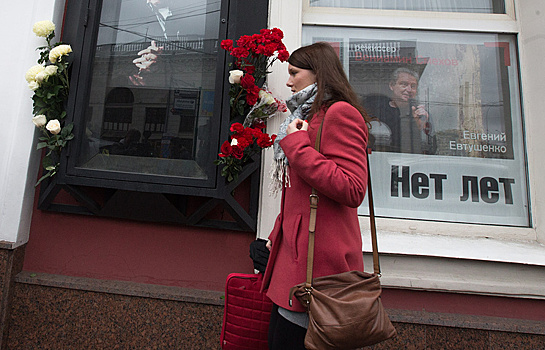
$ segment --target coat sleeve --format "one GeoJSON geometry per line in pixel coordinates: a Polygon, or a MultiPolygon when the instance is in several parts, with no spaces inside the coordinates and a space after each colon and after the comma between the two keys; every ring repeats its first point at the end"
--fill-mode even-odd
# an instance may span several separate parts
{"type": "Polygon", "coordinates": [[[366,149],[368,133],[367,127],[363,118],[357,109],[345,102],[337,102],[327,110],[322,131],[320,153],[315,150],[308,133],[304,131],[295,132],[285,137],[280,143],[288,159],[291,170],[296,172],[305,181],[319,192],[344,205],[351,207],[358,207],[364,199],[367,182],[367,165],[366,161],[367,153],[366,149]]]}

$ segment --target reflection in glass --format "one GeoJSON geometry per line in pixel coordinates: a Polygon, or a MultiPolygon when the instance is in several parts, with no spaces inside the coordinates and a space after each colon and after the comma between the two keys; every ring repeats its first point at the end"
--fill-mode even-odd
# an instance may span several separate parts
{"type": "MultiPolygon", "coordinates": [[[[334,27],[304,26],[303,31],[303,45],[318,41],[330,42],[337,48],[350,82],[362,100],[364,108],[374,119],[369,139],[375,151],[370,156],[373,192],[381,194],[375,197],[376,215],[395,218],[404,218],[528,227],[529,223],[525,157],[516,54],[516,36],[502,34],[334,27]],[[417,110],[431,125],[423,128],[416,123],[421,120],[410,113],[417,110]]],[[[365,200],[357,212],[366,216],[367,205],[365,200]]]]}
{"type": "Polygon", "coordinates": [[[395,40],[349,39],[348,68],[351,82],[362,97],[365,108],[376,119],[372,124],[371,134],[374,138],[375,150],[389,152],[506,159],[513,159],[514,153],[512,112],[510,102],[511,87],[508,75],[511,64],[509,58],[511,52],[509,39],[492,34],[486,35],[468,35],[461,37],[443,35],[435,37],[431,34],[417,39],[407,38],[395,40]]]}
{"type": "Polygon", "coordinates": [[[505,0],[454,0],[418,1],[396,0],[310,0],[310,6],[319,7],[359,8],[366,9],[393,10],[427,11],[442,12],[455,12],[478,13],[496,13],[505,14],[505,0]]]}
{"type": "Polygon", "coordinates": [[[89,104],[85,118],[85,138],[82,142],[76,165],[81,168],[205,179],[210,175],[205,172],[211,161],[209,126],[213,115],[217,47],[219,30],[220,0],[117,0],[103,2],[102,12],[92,73],[92,81],[89,104]]]}

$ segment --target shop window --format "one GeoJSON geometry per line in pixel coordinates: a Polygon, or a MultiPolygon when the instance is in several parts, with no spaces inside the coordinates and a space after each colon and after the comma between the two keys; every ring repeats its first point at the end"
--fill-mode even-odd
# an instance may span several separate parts
{"type": "Polygon", "coordinates": [[[395,10],[426,11],[445,12],[489,13],[505,14],[505,0],[458,0],[454,1],[450,0],[420,1],[396,0],[310,0],[310,6],[317,7],[361,8],[362,9],[395,10]]]}
{"type": "MultiPolygon", "coordinates": [[[[375,200],[376,214],[383,217],[423,219],[452,222],[491,224],[528,227],[529,220],[523,127],[521,112],[515,35],[383,29],[358,29],[338,27],[304,26],[303,45],[318,41],[329,41],[337,50],[352,85],[360,96],[367,111],[373,118],[370,140],[373,150],[370,160],[375,193],[382,193],[375,200]]],[[[359,209],[360,214],[366,214],[366,204],[359,209]]]]}
{"type": "MultiPolygon", "coordinates": [[[[73,46],[70,97],[67,109],[68,117],[74,124],[75,137],[61,156],[61,169],[51,182],[43,184],[40,207],[118,217],[107,202],[116,195],[105,191],[105,203],[86,193],[84,188],[118,190],[134,198],[137,191],[143,206],[152,206],[145,197],[169,196],[163,201],[173,204],[172,215],[157,213],[157,219],[201,225],[203,218],[221,202],[227,203],[228,216],[245,229],[255,229],[257,197],[254,190],[244,206],[233,199],[234,189],[243,183],[255,189],[259,182],[260,156],[243,172],[237,181],[228,183],[213,162],[218,156],[220,140],[227,139],[230,124],[236,120],[230,120],[227,77],[231,58],[220,47],[221,40],[256,33],[267,25],[267,2],[216,0],[90,0],[86,1],[68,1],[62,40],[73,46]],[[84,204],[84,209],[69,209],[51,204],[62,187],[84,204]],[[198,197],[199,206],[187,204],[196,202],[188,197],[198,197]],[[254,15],[250,18],[244,15],[249,11],[254,15]]],[[[237,196],[248,191],[238,190],[237,196]]]]}
{"type": "Polygon", "coordinates": [[[67,173],[92,175],[93,170],[124,172],[129,180],[132,173],[136,180],[144,172],[147,177],[158,176],[176,177],[182,184],[185,179],[211,187],[214,183],[216,170],[213,164],[212,142],[197,142],[212,140],[218,136],[218,129],[214,130],[205,126],[214,121],[214,116],[200,111],[200,89],[212,90],[223,85],[216,83],[219,52],[218,48],[221,2],[209,0],[143,1],[116,0],[102,3],[92,67],[89,77],[90,83],[90,103],[93,107],[93,115],[86,115],[78,124],[85,128],[91,137],[77,139],[85,152],[77,152],[78,157],[67,173]],[[207,148],[205,152],[198,152],[194,145],[207,148]],[[102,125],[102,130],[94,130],[95,125],[102,125]],[[153,114],[161,111],[166,111],[164,115],[153,114]],[[86,143],[97,145],[90,148],[86,143]]]}

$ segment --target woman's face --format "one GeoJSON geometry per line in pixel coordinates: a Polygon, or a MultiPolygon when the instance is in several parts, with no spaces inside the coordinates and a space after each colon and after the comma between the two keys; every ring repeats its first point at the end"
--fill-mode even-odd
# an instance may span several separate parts
{"type": "Polygon", "coordinates": [[[288,68],[289,78],[286,84],[291,90],[293,94],[316,82],[316,77],[315,73],[311,70],[299,68],[290,64],[289,63],[288,68]]]}

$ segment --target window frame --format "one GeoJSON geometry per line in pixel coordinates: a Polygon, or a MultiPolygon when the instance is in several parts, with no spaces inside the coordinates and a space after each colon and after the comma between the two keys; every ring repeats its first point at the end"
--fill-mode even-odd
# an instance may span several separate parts
{"type": "Polygon", "coordinates": [[[310,0],[302,0],[302,25],[316,25],[339,26],[358,27],[404,29],[425,29],[445,31],[495,32],[502,33],[517,33],[518,29],[515,14],[514,0],[505,0],[505,14],[487,14],[477,13],[414,11],[386,10],[350,8],[316,7],[310,6],[310,0]]]}
{"type": "MultiPolygon", "coordinates": [[[[345,8],[317,7],[310,6],[310,0],[301,0],[302,5],[301,14],[301,31],[303,26],[323,26],[360,28],[433,30],[438,32],[445,31],[452,32],[501,33],[517,35],[520,30],[515,14],[515,0],[505,0],[505,14],[460,13],[442,12],[363,9],[345,8]]],[[[390,232],[405,232],[432,235],[441,232],[452,237],[490,237],[490,227],[494,227],[494,238],[530,241],[535,241],[538,237],[534,227],[535,223],[532,213],[532,199],[530,195],[530,173],[527,166],[526,175],[528,198],[529,227],[518,227],[465,223],[456,223],[438,222],[420,219],[377,218],[381,228],[390,232]]],[[[528,152],[527,148],[524,109],[522,98],[522,88],[519,86],[521,109],[521,117],[525,163],[527,165],[528,152]]],[[[456,258],[456,251],[447,248],[438,255],[456,258]]],[[[368,217],[359,215],[360,227],[368,227],[368,217]]],[[[405,249],[401,247],[395,247],[394,253],[406,254],[405,249]]],[[[484,257],[487,253],[477,254],[484,257]]],[[[519,78],[519,85],[522,83],[519,78]]]]}
{"type": "MultiPolygon", "coordinates": [[[[523,132],[524,124],[522,119],[518,63],[516,57],[516,37],[511,34],[466,32],[458,33],[433,30],[424,31],[418,30],[408,31],[396,29],[360,28],[337,26],[303,26],[303,45],[322,40],[338,42],[344,67],[356,92],[364,97],[368,94],[387,94],[379,89],[367,90],[364,86],[366,72],[373,70],[373,59],[355,60],[353,42],[357,45],[358,40],[389,43],[394,41],[407,42],[414,40],[424,46],[437,44],[454,45],[464,42],[471,42],[477,38],[484,41],[493,41],[497,40],[509,42],[511,64],[508,84],[511,88],[502,92],[509,97],[506,110],[502,113],[505,125],[513,136],[513,150],[516,154],[514,158],[496,159],[489,157],[482,163],[479,158],[466,156],[452,157],[456,151],[447,150],[444,143],[438,147],[438,153],[433,153],[435,158],[423,155],[418,152],[399,153],[394,150],[385,151],[375,148],[370,160],[372,172],[377,179],[374,183],[374,189],[386,195],[375,199],[376,216],[386,217],[422,220],[505,226],[531,227],[531,217],[528,211],[528,175],[525,166],[527,156],[523,132]],[[444,174],[446,180],[448,174],[449,180],[439,186],[449,199],[430,200],[433,196],[422,196],[412,195],[407,198],[394,199],[394,195],[390,195],[390,183],[388,165],[395,157],[394,163],[408,170],[411,163],[411,174],[430,171],[431,173],[442,174],[442,165],[455,160],[460,165],[458,169],[466,168],[467,174],[486,170],[486,176],[499,176],[502,168],[509,167],[509,176],[516,178],[515,192],[520,196],[513,206],[495,207],[485,204],[477,209],[473,204],[461,205],[464,201],[453,200],[459,194],[462,176],[468,178],[463,169],[460,175],[455,168],[444,174]],[[474,209],[481,210],[478,215],[473,215],[474,209]],[[514,211],[518,212],[516,218],[510,216],[514,211]],[[354,67],[357,73],[352,76],[354,67]],[[367,61],[370,66],[363,66],[367,61]]],[[[443,91],[444,95],[450,92],[452,80],[442,89],[427,76],[422,75],[419,97],[425,100],[424,94],[425,88],[431,87],[431,91],[443,91]]],[[[369,114],[377,113],[377,99],[365,105],[369,114]]],[[[358,209],[359,215],[367,215],[367,202],[365,201],[358,209]]],[[[432,117],[441,114],[439,109],[432,110],[433,106],[425,106],[432,117]]],[[[386,70],[397,63],[378,63],[380,69],[386,70]]],[[[424,66],[413,62],[406,65],[415,71],[424,66]]],[[[447,140],[441,132],[446,129],[438,127],[437,140],[447,140]]],[[[439,118],[434,120],[435,125],[439,126],[443,120],[439,118]]],[[[368,74],[371,80],[377,79],[376,74],[368,74]]],[[[380,87],[388,83],[381,80],[380,87]]],[[[440,63],[436,62],[435,67],[440,67],[440,63]]],[[[373,135],[374,128],[369,132],[373,135]]],[[[406,185],[403,190],[409,189],[406,185]]],[[[460,142],[466,141],[460,138],[460,142]]]]}
{"type": "MultiPolygon", "coordinates": [[[[292,50],[302,44],[302,27],[307,26],[323,26],[391,29],[415,29],[441,31],[479,32],[491,32],[517,35],[517,46],[520,28],[515,16],[515,0],[505,0],[506,14],[457,13],[445,12],[354,9],[350,8],[310,7],[310,0],[299,0],[299,8],[293,4],[296,11],[287,18],[284,12],[270,19],[275,23],[284,24],[299,35],[288,48],[292,50]]],[[[451,237],[494,238],[526,242],[534,242],[538,239],[532,210],[531,181],[527,181],[530,227],[516,227],[479,224],[439,222],[415,219],[377,218],[377,224],[380,230],[386,232],[402,232],[414,235],[426,235],[432,243],[438,233],[451,237]]],[[[267,237],[276,216],[270,215],[271,209],[278,207],[279,199],[273,199],[263,196],[261,202],[261,222],[258,233],[260,237],[267,237]]],[[[521,110],[523,137],[526,159],[528,151],[526,145],[525,108],[521,97],[521,110]]],[[[384,251],[394,254],[411,254],[404,246],[395,244],[384,251]]],[[[456,258],[459,254],[458,250],[446,248],[437,252],[437,256],[456,258]]],[[[284,83],[282,74],[275,74],[270,85],[274,88],[282,89],[284,83]]],[[[363,238],[367,236],[369,224],[368,216],[359,216],[363,238]]],[[[487,252],[476,253],[475,258],[487,260],[487,252]]],[[[289,0],[277,0],[276,6],[279,10],[289,0]]],[[[426,254],[427,242],[422,249],[417,248],[418,254],[426,254]]],[[[369,244],[364,242],[364,252],[368,251],[369,244]]],[[[527,178],[530,178],[530,169],[527,169],[527,178]]],[[[271,156],[267,154],[265,164],[271,156]]],[[[522,95],[522,87],[518,90],[522,95]]],[[[521,68],[519,63],[519,76],[521,68]]],[[[522,84],[521,78],[518,84],[522,84]]]]}
{"type": "MultiPolygon", "coordinates": [[[[145,185],[147,190],[152,192],[181,193],[194,193],[188,189],[194,188],[205,189],[214,189],[221,185],[222,178],[212,162],[214,158],[210,154],[210,162],[206,169],[209,175],[208,179],[185,178],[152,174],[116,172],[107,170],[77,168],[76,156],[68,157],[67,162],[61,162],[62,169],[59,174],[63,181],[69,184],[116,188],[138,191],[145,185]]],[[[72,87],[70,93],[72,104],[68,106],[68,115],[74,123],[75,140],[70,143],[70,153],[77,155],[82,144],[78,142],[82,137],[84,131],[79,125],[82,121],[89,102],[90,81],[93,73],[92,67],[97,40],[101,9],[103,0],[89,0],[88,8],[80,10],[80,16],[86,16],[86,24],[80,39],[75,38],[69,42],[79,43],[83,42],[88,44],[74,50],[81,53],[81,62],[74,62],[74,66],[79,64],[79,72],[71,77],[72,87]]],[[[220,140],[220,131],[226,128],[229,123],[222,116],[228,115],[229,107],[224,96],[227,90],[224,77],[227,73],[226,63],[228,59],[226,52],[218,48],[216,71],[214,111],[220,122],[215,131],[211,133],[210,148],[211,154],[220,140]]],[[[219,24],[218,42],[227,37],[228,28],[226,21],[219,24]]],[[[220,18],[228,18],[229,1],[222,1],[220,18]]],[[[67,12],[67,17],[75,14],[67,12]]]]}
{"type": "Polygon", "coordinates": [[[249,0],[222,0],[218,38],[217,66],[215,88],[214,111],[219,124],[211,142],[210,153],[210,162],[216,174],[205,181],[196,179],[173,177],[165,179],[158,175],[116,173],[112,171],[97,170],[89,171],[73,171],[77,152],[77,138],[85,131],[77,122],[88,106],[92,71],[91,66],[96,46],[102,0],[67,1],[62,41],[72,44],[73,52],[71,56],[70,96],[68,101],[66,123],[74,122],[75,137],[61,153],[59,172],[53,177],[42,182],[38,204],[38,209],[90,215],[121,217],[138,220],[168,222],[199,226],[234,229],[235,230],[256,231],[257,223],[261,162],[261,155],[257,154],[239,175],[238,180],[229,183],[221,174],[221,168],[212,163],[219,151],[220,141],[229,138],[229,124],[239,120],[231,120],[229,101],[227,94],[230,85],[228,81],[228,65],[233,59],[219,45],[222,39],[239,37],[244,34],[255,33],[267,26],[268,12],[268,3],[249,0]],[[135,216],[123,217],[112,211],[108,212],[107,205],[93,198],[93,192],[109,200],[115,197],[114,192],[124,196],[125,200],[131,196],[139,198],[143,207],[153,205],[146,202],[146,198],[156,199],[163,195],[173,207],[171,218],[158,213],[158,217],[149,220],[135,216]],[[56,199],[61,190],[69,193],[78,203],[58,203],[56,199]],[[215,219],[213,212],[220,205],[229,213],[227,220],[215,219]],[[250,9],[254,15],[250,20],[243,15],[250,9]],[[192,205],[194,198],[198,198],[199,206],[192,205]],[[240,187],[245,188],[235,192],[240,187]]]}
{"type": "MultiPolygon", "coordinates": [[[[453,11],[435,11],[429,10],[425,12],[433,12],[458,13],[473,13],[473,12],[453,11]]],[[[354,7],[346,7],[328,6],[324,6],[323,8],[335,8],[354,9],[360,9],[362,8],[354,7]]],[[[321,7],[319,6],[310,6],[310,2],[313,0],[308,0],[309,7],[321,7]]],[[[503,1],[504,5],[506,7],[505,0],[501,0],[499,1],[503,1]]],[[[411,11],[414,12],[419,10],[405,10],[407,11],[411,11]]],[[[385,9],[384,10],[388,10],[391,11],[391,9],[385,9]]],[[[381,11],[384,9],[378,9],[381,11]]],[[[507,14],[507,9],[505,9],[506,11],[507,14]]],[[[402,10],[398,10],[396,11],[400,11],[402,10]]]]}

